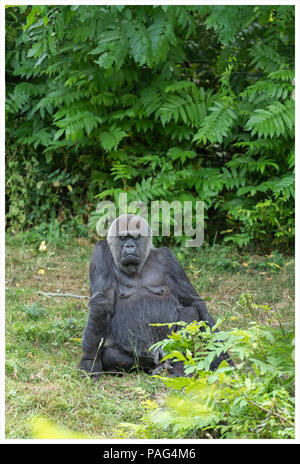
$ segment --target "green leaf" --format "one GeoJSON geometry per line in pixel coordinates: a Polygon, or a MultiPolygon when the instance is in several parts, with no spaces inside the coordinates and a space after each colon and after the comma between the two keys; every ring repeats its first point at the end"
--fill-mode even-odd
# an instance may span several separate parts
{"type": "Polygon", "coordinates": [[[106,52],[101,55],[98,60],[95,60],[95,64],[96,63],[101,67],[105,69],[107,69],[111,67],[113,63],[114,59],[108,52],[106,52]]]}

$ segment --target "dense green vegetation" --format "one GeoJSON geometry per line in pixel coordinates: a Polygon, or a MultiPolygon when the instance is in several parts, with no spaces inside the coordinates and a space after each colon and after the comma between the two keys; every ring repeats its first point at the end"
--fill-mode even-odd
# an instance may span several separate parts
{"type": "Polygon", "coordinates": [[[294,235],[294,6],[69,6],[32,6],[6,7],[7,137],[7,223],[12,232],[34,227],[38,235],[58,235],[70,228],[79,235],[85,234],[88,217],[95,208],[97,199],[113,199],[121,191],[128,192],[128,200],[204,200],[207,239],[231,241],[241,246],[251,243],[264,248],[275,247],[292,250],[294,235]]]}
{"type": "MultiPolygon", "coordinates": [[[[294,438],[295,385],[294,356],[294,333],[272,327],[271,320],[275,313],[270,307],[257,305],[252,301],[250,295],[245,294],[240,297],[240,304],[253,314],[254,319],[249,325],[248,330],[236,328],[227,332],[216,332],[205,326],[203,322],[198,323],[194,322],[188,325],[181,323],[180,330],[173,332],[169,339],[156,344],[164,349],[166,353],[165,360],[172,359],[184,363],[186,373],[193,376],[173,378],[161,377],[165,384],[172,389],[161,408],[155,403],[148,404],[148,410],[140,426],[127,424],[142,438],[152,438],[165,435],[171,438],[187,438],[191,432],[200,434],[207,431],[206,436],[210,438],[234,439],[239,438],[294,438]],[[235,367],[231,367],[224,360],[215,373],[209,370],[210,363],[224,348],[230,352],[232,357],[237,360],[235,367]],[[260,317],[264,312],[268,314],[269,327],[261,323],[260,317]]],[[[275,314],[279,323],[281,324],[279,315],[275,314]]]]}

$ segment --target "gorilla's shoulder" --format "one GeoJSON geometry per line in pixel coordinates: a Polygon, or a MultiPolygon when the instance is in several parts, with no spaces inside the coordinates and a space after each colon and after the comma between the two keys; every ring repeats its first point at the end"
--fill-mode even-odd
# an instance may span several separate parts
{"type": "Polygon", "coordinates": [[[174,256],[174,255],[171,249],[165,246],[163,247],[157,247],[159,248],[153,247],[151,250],[162,255],[169,256],[174,256]]]}
{"type": "Polygon", "coordinates": [[[103,239],[99,240],[97,243],[96,241],[95,248],[101,249],[104,249],[108,247],[108,244],[106,239],[103,239]]]}
{"type": "Polygon", "coordinates": [[[94,247],[94,252],[103,253],[105,254],[109,252],[109,247],[108,243],[106,239],[102,239],[97,242],[96,243],[94,247]]]}
{"type": "Polygon", "coordinates": [[[154,248],[155,247],[151,248],[150,253],[154,258],[158,260],[166,263],[171,262],[175,260],[176,261],[175,255],[173,253],[170,248],[166,247],[154,248]]]}
{"type": "Polygon", "coordinates": [[[109,259],[110,253],[109,244],[108,246],[107,240],[103,239],[102,239],[95,244],[92,255],[92,261],[101,259],[102,261],[103,259],[105,260],[109,259]]]}

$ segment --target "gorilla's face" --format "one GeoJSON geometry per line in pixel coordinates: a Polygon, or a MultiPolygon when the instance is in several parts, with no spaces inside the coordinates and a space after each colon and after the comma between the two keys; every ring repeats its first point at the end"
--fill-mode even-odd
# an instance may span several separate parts
{"type": "Polygon", "coordinates": [[[123,215],[116,219],[110,228],[107,239],[115,263],[119,269],[129,275],[134,275],[138,274],[146,260],[152,245],[152,237],[151,230],[147,222],[138,216],[130,215],[123,215]]]}
{"type": "Polygon", "coordinates": [[[138,264],[140,261],[140,254],[141,254],[139,249],[141,236],[133,233],[131,234],[124,234],[119,236],[119,241],[121,249],[121,254],[120,259],[121,263],[125,266],[132,264],[138,264]]]}

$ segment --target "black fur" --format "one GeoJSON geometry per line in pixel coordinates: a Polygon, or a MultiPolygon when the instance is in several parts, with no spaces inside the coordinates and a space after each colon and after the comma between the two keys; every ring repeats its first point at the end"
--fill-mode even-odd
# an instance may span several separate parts
{"type": "MultiPolygon", "coordinates": [[[[163,355],[162,353],[148,351],[150,346],[166,337],[171,330],[167,326],[161,327],[154,327],[149,324],[183,321],[188,322],[205,320],[212,328],[214,322],[206,307],[205,303],[198,295],[188,279],[181,265],[168,248],[149,248],[148,255],[141,268],[135,262],[129,264],[128,274],[125,267],[119,268],[117,258],[112,254],[106,239],[96,243],[92,256],[90,266],[90,290],[89,315],[83,338],[83,354],[79,368],[93,375],[96,379],[102,371],[109,371],[128,370],[135,366],[151,372],[156,370],[163,355]]],[[[139,261],[144,259],[145,242],[150,237],[141,237],[128,247],[126,253],[132,252],[139,256],[139,261]]],[[[183,368],[176,362],[175,368],[170,370],[170,375],[183,375],[183,368]]],[[[216,368],[223,359],[227,359],[227,355],[223,355],[215,359],[211,367],[216,368]]],[[[121,260],[123,243],[119,252],[121,260]]]]}

